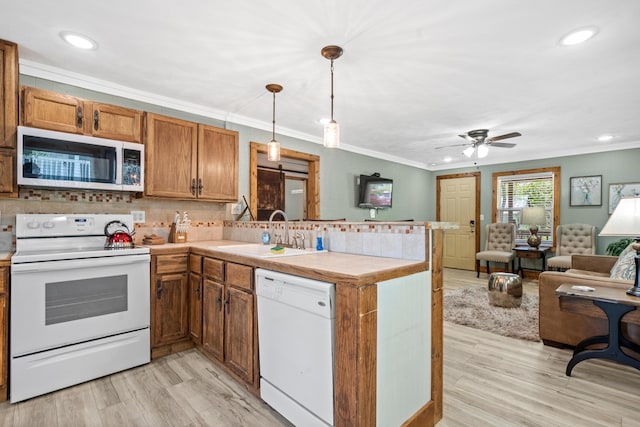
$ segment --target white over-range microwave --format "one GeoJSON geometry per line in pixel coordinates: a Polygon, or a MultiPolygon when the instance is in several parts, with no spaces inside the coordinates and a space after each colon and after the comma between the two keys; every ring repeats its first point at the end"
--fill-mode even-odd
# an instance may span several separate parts
{"type": "Polygon", "coordinates": [[[140,144],[28,127],[18,126],[17,154],[18,174],[17,181],[18,185],[36,187],[50,187],[139,192],[144,191],[144,145],[140,144]]]}

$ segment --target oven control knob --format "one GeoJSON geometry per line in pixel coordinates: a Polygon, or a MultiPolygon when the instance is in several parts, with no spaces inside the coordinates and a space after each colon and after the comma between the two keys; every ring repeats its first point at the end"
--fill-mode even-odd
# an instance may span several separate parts
{"type": "Polygon", "coordinates": [[[27,223],[26,222],[27,228],[31,229],[35,229],[39,228],[40,224],[40,223],[36,221],[32,221],[27,223]]]}
{"type": "Polygon", "coordinates": [[[55,224],[54,223],[50,221],[47,221],[42,224],[43,228],[50,229],[54,228],[55,226],[55,224]]]}

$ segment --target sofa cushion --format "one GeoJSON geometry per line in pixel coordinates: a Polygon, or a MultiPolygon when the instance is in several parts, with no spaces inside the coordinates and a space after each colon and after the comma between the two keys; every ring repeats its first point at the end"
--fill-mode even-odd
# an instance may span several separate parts
{"type": "Polygon", "coordinates": [[[636,255],[636,251],[632,249],[632,245],[635,243],[631,243],[620,255],[618,259],[612,268],[610,272],[610,276],[612,279],[635,280],[636,272],[635,259],[636,255]]]}
{"type": "Polygon", "coordinates": [[[588,270],[574,269],[573,268],[568,270],[567,269],[566,273],[575,274],[583,276],[600,277],[610,277],[610,273],[602,273],[588,270]]]}

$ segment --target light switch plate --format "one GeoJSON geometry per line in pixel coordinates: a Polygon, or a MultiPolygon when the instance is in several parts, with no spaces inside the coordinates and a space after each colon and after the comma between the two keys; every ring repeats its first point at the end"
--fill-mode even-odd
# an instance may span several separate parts
{"type": "Polygon", "coordinates": [[[376,209],[370,209],[369,214],[370,214],[370,218],[372,218],[372,219],[376,217],[376,209]]]}
{"type": "Polygon", "coordinates": [[[133,223],[145,223],[145,211],[131,211],[131,215],[133,216],[133,223]]]}

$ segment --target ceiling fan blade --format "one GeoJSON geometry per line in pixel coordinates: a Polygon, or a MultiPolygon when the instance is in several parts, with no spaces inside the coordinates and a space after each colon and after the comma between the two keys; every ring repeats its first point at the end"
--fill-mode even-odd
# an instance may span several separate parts
{"type": "Polygon", "coordinates": [[[474,141],[474,139],[468,135],[464,134],[465,135],[457,135],[460,137],[469,141],[474,141]]]}
{"type": "Polygon", "coordinates": [[[502,143],[498,142],[496,143],[490,143],[486,144],[489,145],[492,147],[512,148],[516,146],[516,144],[512,143],[502,143]]]}
{"type": "Polygon", "coordinates": [[[435,147],[435,149],[442,149],[461,146],[467,146],[472,144],[466,143],[464,144],[458,144],[443,146],[435,147]]]}
{"type": "Polygon", "coordinates": [[[492,137],[487,140],[487,142],[492,142],[501,140],[514,137],[518,137],[522,135],[518,132],[513,132],[511,133],[510,133],[494,137],[492,137]]]}

